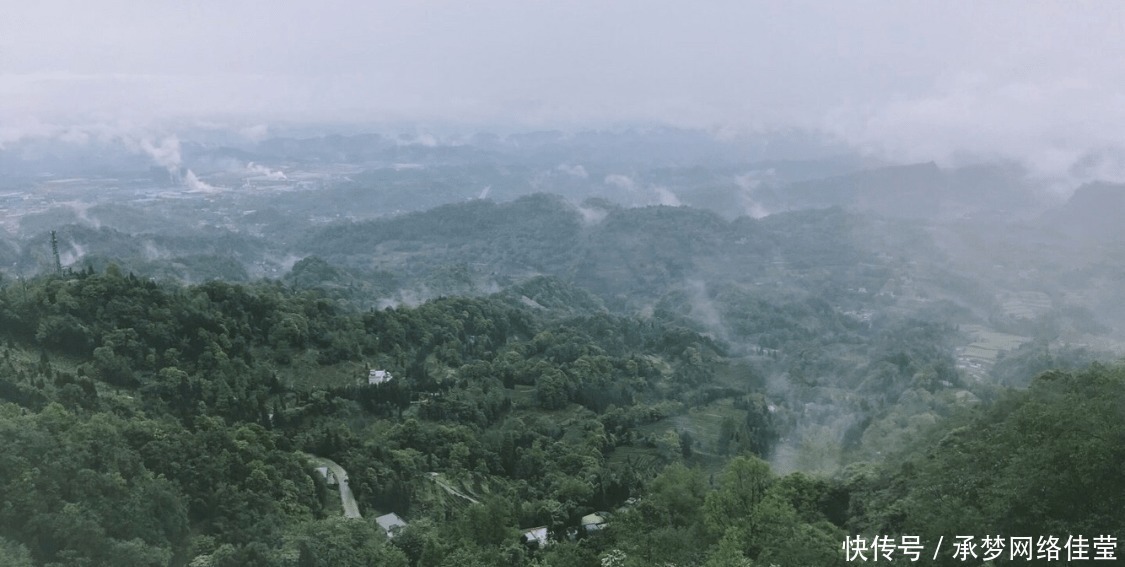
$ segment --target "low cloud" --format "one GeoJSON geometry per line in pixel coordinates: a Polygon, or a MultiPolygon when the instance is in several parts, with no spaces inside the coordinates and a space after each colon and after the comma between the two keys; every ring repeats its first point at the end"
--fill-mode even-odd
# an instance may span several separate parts
{"type": "Polygon", "coordinates": [[[635,190],[636,186],[633,180],[628,176],[620,174],[609,174],[604,179],[604,183],[607,185],[611,185],[631,191],[635,190]]]}
{"type": "Polygon", "coordinates": [[[690,316],[698,322],[704,325],[711,334],[725,341],[729,340],[718,308],[709,296],[706,283],[701,280],[690,280],[685,282],[684,289],[686,293],[691,307],[690,316]]]}
{"type": "Polygon", "coordinates": [[[135,144],[157,164],[167,169],[173,180],[184,185],[189,192],[202,193],[214,193],[223,189],[202,181],[192,170],[183,168],[180,142],[177,136],[172,135],[165,137],[157,142],[150,139],[142,139],[135,144]]]}
{"type": "Polygon", "coordinates": [[[78,201],[70,201],[59,204],[69,207],[75,214],[79,220],[95,228],[100,228],[101,224],[100,220],[89,216],[88,211],[93,205],[89,203],[85,203],[78,201]]]}
{"type": "Polygon", "coordinates": [[[0,150],[11,144],[30,139],[46,139],[58,137],[68,130],[53,124],[45,123],[33,118],[21,117],[15,117],[0,121],[0,150]]]}
{"type": "Polygon", "coordinates": [[[256,125],[246,127],[239,130],[239,134],[248,140],[255,143],[260,142],[266,139],[270,136],[270,130],[268,124],[258,124],[256,125]]]}
{"type": "Polygon", "coordinates": [[[68,246],[60,251],[59,256],[59,261],[62,266],[72,266],[81,260],[87,253],[86,247],[79,243],[72,240],[73,241],[68,242],[68,246]]]}
{"type": "Polygon", "coordinates": [[[139,141],[139,148],[160,166],[165,168],[176,177],[182,164],[182,159],[180,143],[178,138],[174,136],[168,136],[157,142],[147,139],[143,139],[139,141]]]}
{"type": "Polygon", "coordinates": [[[412,145],[430,148],[437,147],[440,143],[439,139],[431,133],[423,133],[412,137],[408,136],[401,136],[398,140],[398,145],[407,146],[412,146],[412,145]]]}
{"type": "Polygon", "coordinates": [[[270,180],[286,180],[287,178],[284,172],[277,170],[272,170],[265,166],[251,162],[245,167],[247,172],[254,176],[264,177],[270,180]]]}
{"type": "Polygon", "coordinates": [[[588,178],[588,173],[584,167],[585,166],[580,165],[560,164],[556,169],[561,172],[569,175],[583,179],[588,178]]]}
{"type": "Polygon", "coordinates": [[[632,193],[638,193],[634,197],[634,204],[644,205],[653,203],[670,206],[682,206],[681,202],[677,195],[666,187],[655,185],[642,186],[629,176],[621,174],[609,174],[603,179],[604,184],[623,189],[632,193]]]}
{"type": "Polygon", "coordinates": [[[652,190],[656,193],[658,203],[662,205],[678,207],[682,204],[677,195],[667,188],[659,186],[652,186],[652,190]]]}
{"type": "Polygon", "coordinates": [[[762,181],[758,179],[755,172],[751,172],[743,175],[735,176],[735,183],[740,188],[739,196],[745,215],[755,219],[759,219],[769,215],[771,213],[762,205],[756,200],[754,194],[756,189],[761,185],[762,181]]]}
{"type": "Polygon", "coordinates": [[[605,209],[581,206],[577,206],[577,211],[581,214],[583,222],[587,225],[591,225],[596,224],[604,220],[608,213],[605,209]]]}
{"type": "Polygon", "coordinates": [[[875,108],[839,108],[828,116],[824,129],[870,155],[901,162],[935,161],[948,167],[973,162],[1002,160],[1022,163],[1032,176],[1064,190],[1090,180],[1125,181],[1125,144],[1120,137],[1125,124],[1125,94],[1107,84],[1108,79],[1092,80],[1081,76],[1007,79],[981,73],[962,75],[937,92],[921,96],[903,98],[875,108]]]}
{"type": "Polygon", "coordinates": [[[190,192],[203,193],[213,193],[221,191],[222,189],[207,183],[199,179],[193,171],[189,169],[186,172],[183,177],[183,182],[190,192]]]}

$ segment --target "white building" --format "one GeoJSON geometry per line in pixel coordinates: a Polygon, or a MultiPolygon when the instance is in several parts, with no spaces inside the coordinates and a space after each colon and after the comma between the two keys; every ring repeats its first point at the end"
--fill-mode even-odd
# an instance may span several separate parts
{"type": "Polygon", "coordinates": [[[376,522],[384,531],[388,538],[393,538],[396,532],[401,529],[406,527],[407,523],[395,513],[390,513],[376,518],[376,522]]]}
{"type": "Polygon", "coordinates": [[[325,480],[327,485],[332,486],[337,485],[337,480],[335,474],[326,466],[321,466],[316,469],[323,477],[325,480]]]}
{"type": "Polygon", "coordinates": [[[373,369],[369,371],[368,382],[369,385],[376,385],[383,384],[392,380],[393,376],[388,372],[384,370],[377,370],[373,369]]]}
{"type": "Polygon", "coordinates": [[[605,527],[606,521],[605,516],[608,515],[604,512],[598,512],[581,517],[581,524],[587,533],[591,533],[602,529],[605,527]]]}
{"type": "Polygon", "coordinates": [[[522,537],[525,543],[530,544],[534,541],[540,549],[541,548],[545,547],[549,544],[548,534],[548,530],[546,526],[542,526],[524,530],[522,537]]]}

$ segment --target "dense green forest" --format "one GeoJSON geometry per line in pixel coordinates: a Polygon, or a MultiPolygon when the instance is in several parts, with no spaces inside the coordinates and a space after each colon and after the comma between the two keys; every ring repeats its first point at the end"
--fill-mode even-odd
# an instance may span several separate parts
{"type": "MultiPolygon", "coordinates": [[[[842,542],[854,535],[917,535],[929,546],[958,534],[1021,536],[1120,535],[1125,531],[1125,487],[1119,469],[1125,458],[1125,368],[1087,365],[1087,352],[1021,350],[996,364],[1006,383],[1029,385],[1020,391],[963,380],[950,355],[955,326],[904,314],[865,321],[843,316],[810,293],[770,302],[731,287],[717,290],[733,338],[701,333],[672,294],[646,318],[615,314],[595,295],[550,276],[529,279],[488,296],[437,298],[417,306],[377,309],[349,301],[347,273],[310,258],[283,280],[193,285],[159,283],[110,267],[20,281],[4,280],[0,298],[0,545],[5,565],[394,566],[551,565],[843,565],[842,542]],[[846,429],[842,446],[805,447],[800,459],[831,451],[830,457],[771,469],[785,440],[814,441],[808,422],[846,429]],[[344,519],[337,489],[315,470],[318,457],[344,466],[363,519],[344,519]],[[390,538],[372,519],[391,511],[408,521],[390,538]],[[395,378],[381,385],[367,384],[368,369],[385,369],[395,378]],[[549,544],[527,543],[522,533],[544,526],[549,544]],[[599,529],[583,527],[583,517],[597,511],[605,522],[599,529]],[[788,379],[783,395],[766,382],[780,373],[788,379]],[[809,473],[828,460],[848,466],[809,473]]],[[[960,564],[945,550],[938,564],[960,564]]]]}

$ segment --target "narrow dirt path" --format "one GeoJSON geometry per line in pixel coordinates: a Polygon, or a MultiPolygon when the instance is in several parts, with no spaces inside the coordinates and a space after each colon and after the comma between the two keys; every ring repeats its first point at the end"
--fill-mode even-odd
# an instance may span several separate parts
{"type": "Polygon", "coordinates": [[[448,493],[476,504],[480,504],[478,500],[465,494],[441,480],[436,472],[428,473],[430,479],[436,483],[448,493]]]}

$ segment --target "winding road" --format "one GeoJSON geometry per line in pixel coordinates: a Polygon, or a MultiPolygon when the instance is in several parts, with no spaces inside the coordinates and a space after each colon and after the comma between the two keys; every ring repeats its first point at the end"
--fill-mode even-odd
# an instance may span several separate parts
{"type": "MultiPolygon", "coordinates": [[[[319,466],[327,466],[337,480],[337,485],[340,495],[345,518],[358,518],[362,517],[348,482],[347,472],[337,463],[329,459],[311,454],[305,453],[308,458],[319,466]]],[[[461,498],[470,502],[480,504],[478,500],[464,493],[450,485],[440,478],[439,473],[431,472],[426,475],[429,478],[445,491],[451,495],[461,498]]]]}
{"type": "Polygon", "coordinates": [[[339,491],[344,512],[344,516],[348,518],[360,518],[362,517],[348,482],[347,472],[340,465],[329,459],[309,454],[308,457],[328,467],[337,480],[337,484],[339,491]]]}

